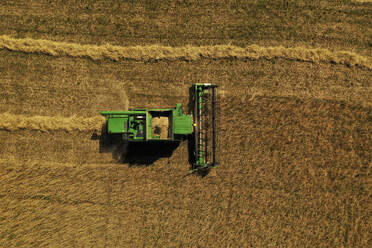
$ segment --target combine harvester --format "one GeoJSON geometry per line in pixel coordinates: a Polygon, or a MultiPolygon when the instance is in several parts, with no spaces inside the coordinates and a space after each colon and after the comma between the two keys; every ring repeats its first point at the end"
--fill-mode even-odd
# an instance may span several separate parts
{"type": "Polygon", "coordinates": [[[175,108],[153,109],[131,109],[128,111],[104,111],[100,114],[106,117],[106,132],[109,137],[114,136],[121,135],[123,141],[129,144],[132,142],[180,142],[187,139],[191,142],[194,158],[191,158],[192,164],[190,172],[194,172],[203,169],[217,166],[217,112],[218,108],[217,95],[217,85],[207,84],[193,84],[190,90],[191,108],[192,114],[185,114],[181,104],[177,104],[175,108]]]}

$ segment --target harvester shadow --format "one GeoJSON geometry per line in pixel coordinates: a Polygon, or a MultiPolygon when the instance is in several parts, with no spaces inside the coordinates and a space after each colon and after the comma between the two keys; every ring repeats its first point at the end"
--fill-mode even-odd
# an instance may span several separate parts
{"type": "Polygon", "coordinates": [[[133,142],[128,144],[124,153],[122,153],[121,162],[127,163],[131,166],[151,165],[157,160],[161,158],[168,158],[172,156],[174,150],[179,146],[179,142],[171,143],[148,142],[144,143],[145,142],[137,143],[133,142]]]}
{"type": "Polygon", "coordinates": [[[107,135],[105,125],[103,125],[101,130],[101,134],[94,133],[91,138],[92,139],[99,140],[99,153],[112,153],[113,159],[119,163],[129,164],[129,166],[147,166],[152,165],[156,161],[161,158],[166,158],[172,156],[174,150],[179,146],[179,142],[174,142],[170,143],[166,142],[128,142],[123,140],[121,135],[107,135]]]}

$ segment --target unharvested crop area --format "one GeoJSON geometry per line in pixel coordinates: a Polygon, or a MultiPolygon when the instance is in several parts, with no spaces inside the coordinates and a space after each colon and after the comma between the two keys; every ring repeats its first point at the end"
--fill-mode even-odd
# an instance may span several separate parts
{"type": "MultiPolygon", "coordinates": [[[[0,1],[0,247],[368,247],[372,246],[371,202],[372,138],[372,73],[371,58],[372,4],[367,1],[226,1],[222,0],[202,1],[45,1],[0,1]],[[189,168],[187,143],[181,143],[169,157],[158,157],[150,165],[123,161],[117,150],[101,150],[98,137],[103,121],[98,111],[126,109],[130,107],[172,107],[179,102],[186,106],[189,100],[188,89],[195,82],[216,83],[220,90],[220,165],[207,176],[186,175],[189,168]]],[[[137,155],[146,158],[146,154],[134,150],[137,155]]]]}

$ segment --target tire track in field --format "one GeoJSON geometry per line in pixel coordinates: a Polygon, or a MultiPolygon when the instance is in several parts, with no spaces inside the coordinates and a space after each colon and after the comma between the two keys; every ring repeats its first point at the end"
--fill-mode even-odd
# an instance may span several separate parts
{"type": "Polygon", "coordinates": [[[53,116],[34,116],[16,115],[8,113],[0,113],[0,130],[14,131],[26,129],[31,130],[38,130],[44,132],[52,131],[57,130],[64,130],[69,132],[74,131],[85,131],[100,130],[105,119],[101,116],[86,118],[74,116],[69,117],[53,116]]]}
{"type": "Polygon", "coordinates": [[[75,43],[59,42],[47,40],[26,38],[18,39],[5,35],[0,36],[0,49],[5,49],[29,53],[37,53],[55,56],[87,57],[94,60],[109,59],[117,61],[123,59],[143,61],[156,60],[189,60],[191,61],[201,59],[251,59],[256,60],[261,58],[270,59],[268,60],[279,58],[308,62],[319,63],[330,63],[341,64],[349,66],[357,66],[372,69],[372,59],[350,51],[331,51],[327,49],[319,48],[310,48],[300,47],[286,48],[282,46],[272,47],[264,47],[256,45],[250,45],[243,48],[230,45],[200,46],[200,47],[193,46],[173,47],[157,45],[137,46],[132,46],[124,47],[107,44],[101,45],[83,45],[75,43]]]}

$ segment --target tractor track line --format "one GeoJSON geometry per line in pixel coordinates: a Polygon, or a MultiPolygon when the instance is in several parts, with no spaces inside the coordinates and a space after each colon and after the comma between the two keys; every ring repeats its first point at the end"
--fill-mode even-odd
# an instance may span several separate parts
{"type": "Polygon", "coordinates": [[[319,48],[310,48],[300,47],[286,48],[282,46],[272,47],[264,47],[256,45],[250,45],[243,48],[231,45],[199,46],[193,46],[173,47],[157,45],[139,46],[132,46],[124,47],[107,44],[101,45],[84,45],[75,43],[59,42],[41,39],[21,38],[22,39],[13,38],[7,35],[2,35],[0,38],[0,49],[5,49],[27,53],[37,53],[55,56],[86,57],[93,60],[110,59],[115,61],[124,60],[149,61],[154,60],[183,60],[192,61],[202,59],[234,59],[236,60],[249,59],[255,60],[264,58],[269,60],[279,58],[306,62],[321,63],[329,63],[340,64],[348,66],[355,66],[372,69],[372,58],[349,51],[331,51],[327,49],[319,48]]]}
{"type": "Polygon", "coordinates": [[[69,117],[53,116],[34,116],[16,115],[8,113],[0,113],[0,130],[14,131],[21,130],[38,130],[44,132],[59,130],[63,130],[68,132],[75,131],[79,131],[83,132],[85,131],[100,130],[105,119],[101,116],[93,117],[86,118],[73,116],[69,117]]]}

